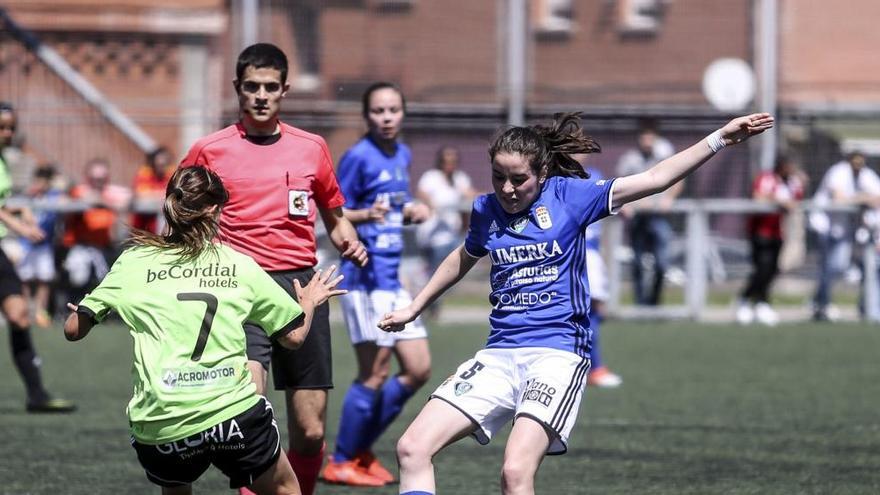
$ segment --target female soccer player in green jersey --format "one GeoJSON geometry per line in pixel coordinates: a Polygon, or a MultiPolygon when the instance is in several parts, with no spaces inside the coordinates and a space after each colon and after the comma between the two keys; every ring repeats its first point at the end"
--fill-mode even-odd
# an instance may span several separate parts
{"type": "Polygon", "coordinates": [[[127,410],[131,426],[132,444],[149,480],[161,486],[163,494],[191,494],[191,484],[213,463],[229,477],[231,488],[247,487],[259,494],[300,494],[298,482],[286,456],[281,455],[280,438],[269,402],[256,394],[246,366],[244,321],[252,322],[285,347],[299,348],[308,334],[315,308],[332,297],[346,292],[335,288],[343,276],[335,276],[335,267],[317,273],[305,287],[294,281],[298,304],[250,258],[214,241],[220,212],[228,196],[219,176],[201,166],[179,168],[169,180],[163,212],[168,226],[162,236],[140,231],[99,286],[72,309],[63,329],[68,340],[80,340],[111,311],[117,312],[129,328],[134,341],[132,377],[135,389],[127,410]]]}

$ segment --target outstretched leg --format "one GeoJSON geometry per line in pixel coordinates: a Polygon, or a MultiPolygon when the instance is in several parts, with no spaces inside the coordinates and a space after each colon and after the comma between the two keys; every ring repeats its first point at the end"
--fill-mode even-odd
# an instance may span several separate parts
{"type": "Polygon", "coordinates": [[[431,398],[397,442],[397,453],[400,470],[399,494],[422,493],[432,494],[436,492],[432,460],[434,456],[446,446],[466,436],[474,430],[475,424],[460,411],[445,401],[431,398]]]}
{"type": "Polygon", "coordinates": [[[529,495],[534,494],[534,479],[539,466],[550,444],[551,435],[541,423],[528,416],[520,416],[516,419],[506,446],[502,471],[502,493],[506,495],[529,495]]]}
{"type": "Polygon", "coordinates": [[[275,464],[257,478],[249,487],[253,492],[259,495],[300,495],[301,493],[298,481],[287,457],[282,451],[275,464]]]}

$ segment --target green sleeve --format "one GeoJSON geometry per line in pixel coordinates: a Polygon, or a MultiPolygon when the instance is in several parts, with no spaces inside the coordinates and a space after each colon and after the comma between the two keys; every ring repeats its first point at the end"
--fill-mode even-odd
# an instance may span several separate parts
{"type": "Polygon", "coordinates": [[[78,311],[88,315],[96,322],[101,322],[109,313],[117,307],[123,295],[125,263],[126,254],[124,252],[112,266],[109,272],[97,287],[80,302],[78,311]]]}
{"type": "Polygon", "coordinates": [[[267,335],[271,337],[280,330],[286,329],[287,325],[300,316],[303,312],[301,306],[261,268],[253,260],[249,260],[250,270],[249,282],[253,295],[253,304],[247,321],[256,324],[266,331],[267,335]]]}

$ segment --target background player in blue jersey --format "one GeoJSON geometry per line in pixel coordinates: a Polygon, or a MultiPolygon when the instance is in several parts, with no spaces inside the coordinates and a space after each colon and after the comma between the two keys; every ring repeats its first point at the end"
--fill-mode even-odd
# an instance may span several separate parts
{"type": "Polygon", "coordinates": [[[431,213],[426,206],[412,201],[409,178],[411,155],[410,149],[398,140],[405,111],[405,97],[395,84],[379,82],[370,86],[363,95],[363,114],[369,132],[344,154],[337,169],[338,182],[345,197],[345,216],[354,224],[370,258],[363,269],[346,260],[342,261],[343,287],[350,292],[340,301],[358,362],[358,376],[345,396],[335,450],[323,472],[324,480],[358,486],[382,486],[394,478],[376,459],[371,450],[372,445],[399,413],[408,399],[429,379],[430,357],[425,329],[419,319],[408,325],[406,330],[396,334],[380,332],[375,324],[384,313],[409,305],[411,297],[401,285],[398,274],[403,248],[403,227],[405,223],[420,223],[431,213]],[[392,354],[396,355],[400,368],[399,374],[388,379],[392,354]]]}
{"type": "Polygon", "coordinates": [[[580,129],[579,114],[559,114],[551,126],[512,127],[498,136],[489,148],[494,193],[475,200],[466,242],[449,256],[410,305],[385,315],[378,325],[386,331],[397,331],[420,314],[433,300],[463,277],[486,254],[491,259],[490,330],[487,345],[441,384],[397,444],[401,494],[432,494],[435,490],[432,459],[442,448],[470,434],[484,445],[505,423],[514,422],[505,450],[502,474],[503,493],[533,494],[534,476],[545,454],[563,454],[567,449],[567,440],[575,421],[590,364],[589,289],[584,260],[586,226],[616,211],[625,204],[669,188],[703,164],[724,146],[736,144],[773,126],[773,117],[760,113],[734,119],[699,142],[642,173],[606,181],[581,180],[588,176],[570,154],[599,152],[599,146],[580,129]]]}

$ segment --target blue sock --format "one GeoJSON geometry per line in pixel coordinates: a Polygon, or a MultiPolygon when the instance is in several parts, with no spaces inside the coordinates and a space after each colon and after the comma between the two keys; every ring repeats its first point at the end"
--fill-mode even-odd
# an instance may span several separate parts
{"type": "Polygon", "coordinates": [[[591,369],[595,370],[602,366],[602,362],[600,344],[600,329],[603,318],[598,312],[596,312],[591,308],[589,315],[590,327],[592,331],[592,349],[590,354],[591,358],[591,369]]]}
{"type": "Polygon", "coordinates": [[[364,436],[372,429],[372,425],[376,422],[374,415],[379,397],[378,391],[365,386],[358,382],[354,382],[347,392],[343,402],[334,455],[334,461],[340,462],[352,459],[359,453],[364,442],[364,436]]]}
{"type": "Polygon", "coordinates": [[[370,450],[374,443],[401,412],[405,404],[415,391],[406,386],[401,383],[397,375],[385,381],[381,390],[381,396],[376,403],[376,410],[373,417],[374,422],[370,430],[363,438],[362,450],[370,450]]]}

